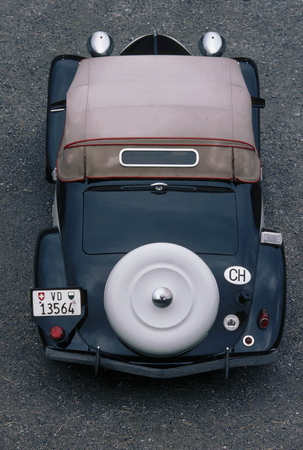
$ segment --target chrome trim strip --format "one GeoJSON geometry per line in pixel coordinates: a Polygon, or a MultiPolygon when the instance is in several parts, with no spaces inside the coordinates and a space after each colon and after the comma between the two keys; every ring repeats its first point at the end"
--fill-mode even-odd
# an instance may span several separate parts
{"type": "Polygon", "coordinates": [[[181,149],[179,148],[125,148],[120,151],[119,156],[119,163],[124,167],[184,167],[182,168],[190,167],[194,167],[198,165],[199,161],[199,154],[196,149],[188,148],[181,149]],[[122,159],[123,157],[123,153],[127,151],[138,152],[152,151],[159,152],[163,151],[168,152],[192,152],[196,155],[196,160],[194,164],[128,164],[124,163],[122,159]]]}
{"type": "Polygon", "coordinates": [[[66,110],[66,109],[65,107],[62,107],[58,108],[51,108],[50,111],[52,113],[61,112],[66,110]]]}
{"type": "Polygon", "coordinates": [[[61,112],[66,110],[66,100],[64,99],[51,104],[50,107],[50,112],[52,113],[61,112]]]}

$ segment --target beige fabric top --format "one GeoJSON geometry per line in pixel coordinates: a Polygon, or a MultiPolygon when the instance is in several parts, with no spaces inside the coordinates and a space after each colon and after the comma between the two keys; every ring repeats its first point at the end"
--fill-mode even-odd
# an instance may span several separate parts
{"type": "Polygon", "coordinates": [[[236,61],[223,58],[184,56],[141,56],[123,56],[87,59],[82,61],[67,94],[67,108],[65,130],[58,158],[58,175],[62,181],[71,181],[90,177],[94,178],[123,177],[178,177],[238,179],[242,181],[253,182],[259,179],[260,167],[254,141],[251,119],[251,99],[243,78],[239,65],[236,61]],[[200,153],[199,164],[193,168],[130,168],[121,166],[118,157],[121,149],[141,147],[144,145],[150,148],[159,146],[163,147],[172,145],[176,148],[194,148],[200,153]]]}

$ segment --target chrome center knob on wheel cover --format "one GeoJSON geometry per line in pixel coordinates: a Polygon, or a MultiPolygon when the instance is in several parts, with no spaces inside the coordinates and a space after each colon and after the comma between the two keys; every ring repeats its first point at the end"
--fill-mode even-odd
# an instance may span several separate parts
{"type": "Polygon", "coordinates": [[[152,299],[154,305],[160,308],[165,308],[169,306],[172,302],[173,298],[172,292],[168,289],[164,287],[162,287],[157,289],[153,292],[152,299]]]}
{"type": "Polygon", "coordinates": [[[202,259],[190,250],[178,245],[167,243],[153,243],[138,248],[125,255],[115,266],[109,276],[105,287],[104,298],[104,306],[109,323],[120,340],[135,351],[146,355],[162,357],[175,355],[188,351],[200,342],[208,333],[216,318],[219,305],[219,293],[216,281],[210,269],[202,259]]]}

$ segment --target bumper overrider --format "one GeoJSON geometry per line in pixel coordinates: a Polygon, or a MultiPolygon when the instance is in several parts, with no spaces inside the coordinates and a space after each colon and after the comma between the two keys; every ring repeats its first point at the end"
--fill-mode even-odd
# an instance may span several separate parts
{"type": "Polygon", "coordinates": [[[278,348],[269,352],[246,355],[233,355],[228,347],[225,353],[213,358],[215,359],[194,363],[187,363],[182,365],[178,365],[174,367],[155,367],[143,365],[142,363],[133,363],[117,360],[102,356],[99,347],[95,354],[66,351],[54,349],[50,347],[45,347],[45,355],[50,359],[58,361],[95,366],[95,373],[97,374],[100,368],[107,369],[152,378],[174,378],[219,370],[224,370],[227,380],[230,368],[250,366],[263,365],[273,363],[278,360],[278,348]]]}

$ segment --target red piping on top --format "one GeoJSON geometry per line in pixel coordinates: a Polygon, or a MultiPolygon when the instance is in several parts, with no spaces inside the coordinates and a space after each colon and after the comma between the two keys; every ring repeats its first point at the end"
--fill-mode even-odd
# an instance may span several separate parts
{"type": "MultiPolygon", "coordinates": [[[[87,144],[91,146],[96,146],[115,145],[115,143],[108,143],[104,144],[99,142],[106,141],[128,141],[132,140],[136,141],[134,145],[139,145],[141,143],[137,141],[150,139],[151,140],[195,140],[224,142],[228,145],[216,145],[216,147],[234,147],[257,152],[255,147],[247,142],[220,138],[221,139],[209,138],[200,138],[178,137],[170,138],[172,137],[147,137],[133,138],[127,137],[129,138],[106,138],[90,139],[72,142],[66,145],[63,149],[85,146],[85,143],[100,141],[98,142],[99,143],[87,144]]],[[[255,184],[260,181],[260,176],[257,181],[250,182],[238,179],[234,177],[224,178],[189,177],[182,177],[182,179],[191,180],[189,179],[198,180],[208,180],[231,181],[255,184]]],[[[150,177],[152,176],[144,177],[139,177],[139,176],[134,179],[180,179],[180,177],[150,177]]],[[[108,177],[99,177],[104,180],[117,179],[130,179],[134,178],[133,176],[125,177],[110,176],[108,177]]],[[[85,179],[95,179],[95,177],[88,177],[72,180],[61,180],[58,175],[58,179],[63,182],[73,182],[82,181],[85,179]]],[[[144,143],[140,145],[151,145],[154,147],[159,147],[164,145],[163,143],[149,144],[144,143]]],[[[178,146],[185,147],[186,144],[171,143],[173,144],[164,144],[167,146],[178,146]]],[[[200,147],[209,146],[209,144],[201,144],[194,144],[200,147]]],[[[120,145],[130,145],[132,142],[126,142],[120,145]]]]}
{"type": "MultiPolygon", "coordinates": [[[[104,138],[90,139],[72,142],[66,145],[65,145],[64,149],[83,146],[88,145],[92,146],[109,145],[116,145],[109,143],[103,144],[98,142],[107,141],[126,141],[135,140],[137,145],[139,140],[157,140],[161,139],[166,140],[198,140],[224,142],[228,144],[224,145],[216,145],[216,147],[234,147],[241,148],[249,150],[256,151],[255,147],[253,145],[243,141],[219,138],[220,139],[212,138],[205,138],[173,137],[149,137],[131,138],[104,138]],[[94,142],[95,143],[87,144],[90,142],[94,142]],[[235,143],[237,145],[231,145],[235,143]]],[[[172,144],[164,144],[170,146],[174,146],[178,145],[180,146],[184,146],[187,144],[181,144],[176,143],[172,144]]],[[[158,143],[156,144],[149,144],[155,146],[163,146],[163,143],[158,143]]],[[[194,144],[200,146],[209,146],[209,144],[194,144]]],[[[131,143],[129,142],[120,144],[123,145],[128,145],[131,143]]],[[[144,143],[141,145],[149,145],[144,143]]]]}

